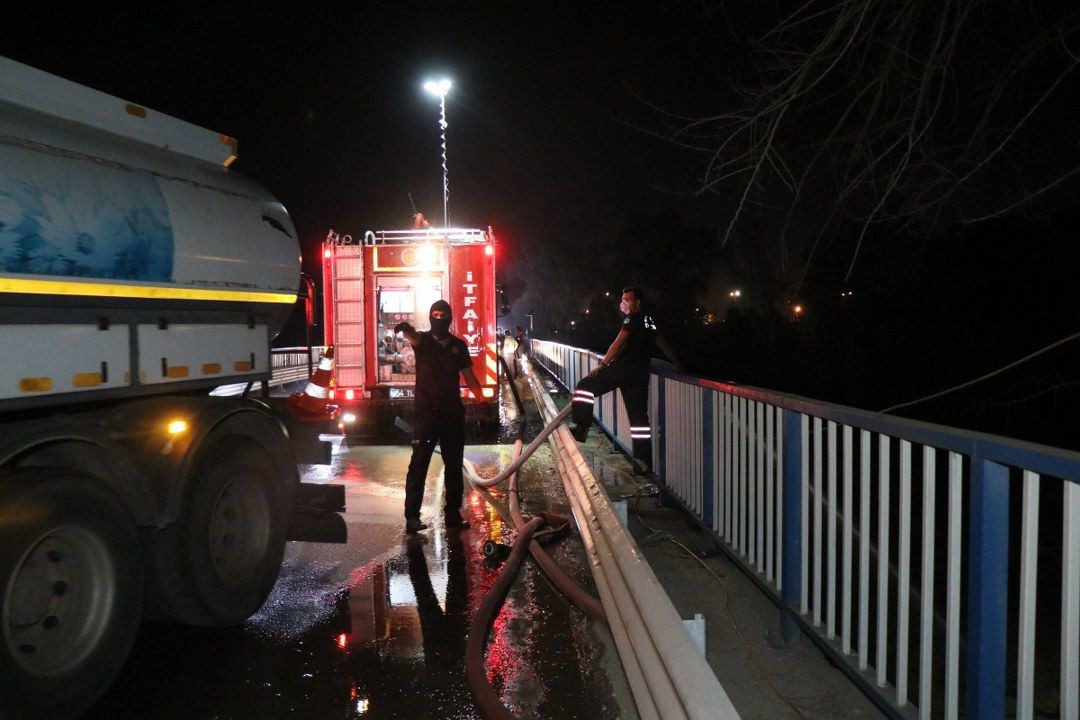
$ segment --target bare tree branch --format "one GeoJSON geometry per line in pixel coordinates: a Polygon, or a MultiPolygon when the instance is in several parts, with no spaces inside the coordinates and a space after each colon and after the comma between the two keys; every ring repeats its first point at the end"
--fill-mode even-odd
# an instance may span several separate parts
{"type": "MultiPolygon", "coordinates": [[[[793,287],[802,288],[826,227],[842,228],[852,242],[844,280],[852,278],[872,225],[886,227],[885,232],[929,235],[950,223],[969,223],[1009,214],[1063,189],[1080,171],[1076,131],[1048,138],[1046,128],[1080,90],[1079,57],[1068,44],[1080,34],[1080,10],[1066,3],[1035,4],[1014,0],[1012,11],[984,0],[843,0],[836,2],[780,1],[775,24],[745,45],[750,69],[724,90],[729,99],[714,112],[696,118],[641,101],[666,127],[647,131],[695,152],[706,152],[698,191],[732,199],[720,245],[738,236],[740,220],[779,205],[786,210],[778,231],[780,276],[786,278],[793,269],[792,257],[805,260],[793,287]]],[[[741,8],[724,8],[733,19],[741,8]]]]}

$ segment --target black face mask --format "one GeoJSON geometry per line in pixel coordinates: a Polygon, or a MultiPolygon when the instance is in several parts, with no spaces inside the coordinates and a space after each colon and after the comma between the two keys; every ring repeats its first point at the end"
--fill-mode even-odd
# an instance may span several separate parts
{"type": "Polygon", "coordinates": [[[432,335],[439,340],[445,340],[449,335],[449,330],[452,319],[452,313],[450,305],[444,300],[438,300],[433,304],[429,313],[429,319],[432,335]]]}
{"type": "Polygon", "coordinates": [[[451,320],[447,319],[430,318],[431,332],[436,339],[444,339],[449,335],[449,331],[451,320]]]}

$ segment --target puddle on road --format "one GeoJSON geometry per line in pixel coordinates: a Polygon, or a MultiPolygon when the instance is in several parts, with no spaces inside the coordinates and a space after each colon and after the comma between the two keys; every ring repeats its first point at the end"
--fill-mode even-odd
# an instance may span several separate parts
{"type": "MultiPolygon", "coordinates": [[[[476,494],[469,492],[464,513],[473,526],[469,531],[446,531],[432,509],[439,507],[441,482],[430,482],[424,517],[434,526],[416,539],[406,540],[399,527],[350,524],[348,546],[294,543],[278,583],[264,607],[241,628],[215,629],[146,624],[124,671],[91,717],[202,718],[224,720],[231,718],[479,718],[464,678],[464,649],[469,623],[501,568],[484,559],[480,546],[488,536],[509,543],[513,534],[476,494]],[[358,564],[363,551],[372,559],[358,564]]],[[[558,594],[530,561],[521,570],[488,639],[488,678],[518,718],[616,718],[619,710],[601,662],[604,650],[591,622],[558,594]]],[[[371,503],[398,502],[386,495],[400,492],[404,449],[356,448],[337,459],[335,474],[365,493],[371,503]]],[[[527,509],[544,509],[561,496],[557,474],[540,462],[522,478],[527,509]]],[[[510,457],[509,446],[471,446],[466,451],[483,476],[493,475],[510,457]]],[[[552,546],[552,555],[588,577],[575,539],[552,546]]]]}

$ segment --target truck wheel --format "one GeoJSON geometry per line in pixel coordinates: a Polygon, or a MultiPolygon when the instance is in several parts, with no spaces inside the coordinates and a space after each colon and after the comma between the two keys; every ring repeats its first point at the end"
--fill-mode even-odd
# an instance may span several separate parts
{"type": "Polygon", "coordinates": [[[225,626],[238,624],[260,609],[277,578],[284,551],[289,514],[285,496],[286,478],[260,447],[241,438],[230,438],[228,442],[219,442],[194,464],[189,480],[189,495],[179,521],[174,526],[155,532],[154,548],[156,609],[173,620],[192,625],[225,626]]]}
{"type": "Polygon", "coordinates": [[[111,491],[93,479],[74,472],[37,468],[20,470],[0,482],[0,658],[0,717],[57,718],[79,715],[109,687],[127,657],[138,630],[143,602],[143,571],[138,533],[127,511],[111,491]]]}

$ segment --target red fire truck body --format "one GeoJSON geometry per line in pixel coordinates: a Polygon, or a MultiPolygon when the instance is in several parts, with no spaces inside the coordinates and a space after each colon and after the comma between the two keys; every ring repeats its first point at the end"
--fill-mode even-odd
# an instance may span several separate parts
{"type": "MultiPolygon", "coordinates": [[[[498,418],[498,367],[497,363],[494,241],[489,230],[420,230],[367,232],[362,243],[330,232],[323,251],[325,343],[334,346],[333,383],[329,394],[346,418],[351,415],[362,421],[380,419],[371,409],[411,397],[415,384],[415,357],[409,343],[392,332],[395,325],[406,321],[421,331],[429,329],[428,310],[434,301],[445,298],[451,305],[454,317],[451,332],[467,342],[474,371],[483,388],[484,402],[467,404],[470,419],[492,421],[498,418]]],[[[472,394],[462,386],[463,397],[472,394]]]]}

